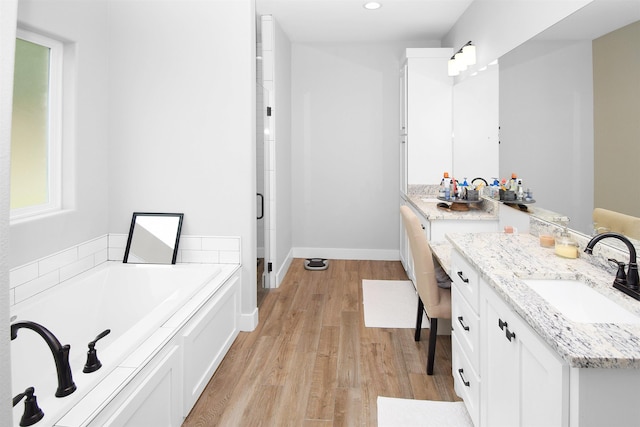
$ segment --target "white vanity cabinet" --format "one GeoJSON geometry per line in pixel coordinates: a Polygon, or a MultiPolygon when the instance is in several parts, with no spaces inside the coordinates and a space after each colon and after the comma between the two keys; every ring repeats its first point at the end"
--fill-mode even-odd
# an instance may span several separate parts
{"type": "Polygon", "coordinates": [[[490,287],[482,278],[477,270],[458,252],[454,250],[451,257],[452,299],[452,371],[455,392],[464,400],[468,412],[475,426],[505,427],[524,426],[569,426],[569,367],[542,340],[490,287]]]}
{"type": "MultiPolygon", "coordinates": [[[[415,277],[413,265],[413,260],[405,228],[401,218],[400,221],[400,246],[401,260],[409,278],[411,280],[415,282],[415,277]]],[[[425,230],[425,238],[429,240],[428,232],[429,222],[417,209],[409,203],[403,200],[401,204],[407,205],[417,216],[421,224],[423,230],[425,230]]]]}
{"type": "Polygon", "coordinates": [[[407,184],[438,185],[444,171],[452,171],[452,95],[453,79],[447,75],[447,62],[452,54],[452,48],[410,48],[405,50],[405,61],[400,75],[402,97],[400,111],[401,126],[400,131],[402,150],[406,150],[406,169],[400,171],[407,176],[407,184]]]}
{"type": "Polygon", "coordinates": [[[456,392],[464,401],[470,416],[475,425],[479,425],[480,407],[480,324],[478,312],[479,300],[479,277],[476,271],[457,251],[453,251],[451,259],[451,267],[450,276],[452,280],[452,373],[454,380],[454,388],[456,392]]]}
{"type": "Polygon", "coordinates": [[[486,283],[481,283],[481,305],[480,314],[483,337],[481,356],[481,369],[483,381],[481,387],[481,425],[495,427],[506,426],[568,426],[569,416],[569,368],[558,357],[517,314],[508,307],[505,303],[486,283]]]}

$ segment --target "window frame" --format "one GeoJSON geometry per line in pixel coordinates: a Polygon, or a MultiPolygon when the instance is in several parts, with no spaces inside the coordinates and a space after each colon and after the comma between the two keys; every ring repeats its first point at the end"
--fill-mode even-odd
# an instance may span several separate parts
{"type": "Polygon", "coordinates": [[[48,202],[42,204],[10,209],[10,222],[52,213],[62,210],[62,149],[63,127],[63,101],[64,43],[47,36],[17,27],[16,38],[49,48],[49,74],[48,91],[49,100],[47,139],[47,189],[48,202]]]}

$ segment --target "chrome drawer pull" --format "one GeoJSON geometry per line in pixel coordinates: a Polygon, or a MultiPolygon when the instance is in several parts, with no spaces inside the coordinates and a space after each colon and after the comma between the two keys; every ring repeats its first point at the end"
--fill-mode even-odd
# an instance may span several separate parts
{"type": "Polygon", "coordinates": [[[462,271],[458,271],[457,274],[464,283],[469,283],[469,279],[465,277],[464,276],[462,271]]]}
{"type": "Polygon", "coordinates": [[[463,320],[463,316],[458,316],[458,318],[457,318],[459,322],[465,331],[469,331],[470,328],[464,324],[463,320]]]}
{"type": "Polygon", "coordinates": [[[466,387],[470,387],[470,382],[465,379],[463,375],[463,370],[461,367],[458,371],[460,377],[463,383],[466,387]]]}

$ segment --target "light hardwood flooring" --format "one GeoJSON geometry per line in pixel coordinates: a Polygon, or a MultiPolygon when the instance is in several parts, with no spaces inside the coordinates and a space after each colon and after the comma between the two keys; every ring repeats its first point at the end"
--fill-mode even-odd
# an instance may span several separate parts
{"type": "Polygon", "coordinates": [[[319,426],[324,425],[377,426],[377,396],[450,401],[459,400],[453,390],[453,379],[451,375],[451,341],[449,336],[438,336],[434,375],[426,376],[427,343],[428,333],[423,332],[422,342],[414,342],[413,329],[368,328],[364,326],[361,283],[362,279],[407,280],[400,262],[331,260],[327,271],[305,271],[302,259],[295,259],[279,289],[269,291],[259,309],[260,323],[253,332],[241,332],[182,426],[319,426]]]}

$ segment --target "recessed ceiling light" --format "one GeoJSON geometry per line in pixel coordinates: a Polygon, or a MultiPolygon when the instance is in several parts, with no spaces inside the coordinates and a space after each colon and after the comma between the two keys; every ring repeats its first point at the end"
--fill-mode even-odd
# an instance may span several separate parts
{"type": "Polygon", "coordinates": [[[363,6],[365,9],[372,10],[380,9],[381,5],[379,2],[368,2],[363,5],[363,6]]]}

